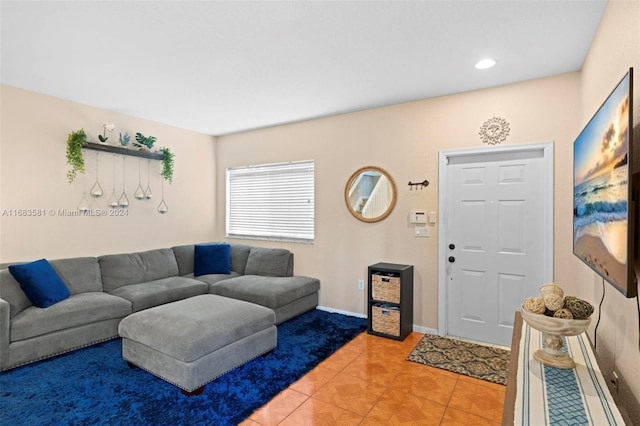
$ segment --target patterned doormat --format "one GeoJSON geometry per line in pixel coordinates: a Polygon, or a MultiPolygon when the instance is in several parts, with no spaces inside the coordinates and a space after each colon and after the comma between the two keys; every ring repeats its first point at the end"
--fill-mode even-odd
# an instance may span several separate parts
{"type": "Polygon", "coordinates": [[[506,381],[509,361],[510,351],[495,347],[482,345],[455,339],[426,334],[416,346],[406,360],[442,369],[499,384],[506,385],[506,381]]]}

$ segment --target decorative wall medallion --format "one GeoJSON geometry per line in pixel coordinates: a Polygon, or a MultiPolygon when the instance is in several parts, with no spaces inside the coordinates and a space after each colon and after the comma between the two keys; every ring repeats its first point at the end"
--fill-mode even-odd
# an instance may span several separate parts
{"type": "Polygon", "coordinates": [[[505,141],[510,131],[509,123],[503,118],[494,116],[483,123],[479,131],[480,137],[483,143],[495,145],[505,141]]]}

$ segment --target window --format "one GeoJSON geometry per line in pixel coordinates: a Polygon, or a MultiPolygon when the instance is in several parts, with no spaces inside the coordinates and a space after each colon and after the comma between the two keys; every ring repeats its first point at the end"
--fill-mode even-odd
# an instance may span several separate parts
{"type": "Polygon", "coordinates": [[[226,233],[228,237],[309,242],[314,242],[314,161],[305,161],[231,168],[227,169],[226,190],[226,233]]]}

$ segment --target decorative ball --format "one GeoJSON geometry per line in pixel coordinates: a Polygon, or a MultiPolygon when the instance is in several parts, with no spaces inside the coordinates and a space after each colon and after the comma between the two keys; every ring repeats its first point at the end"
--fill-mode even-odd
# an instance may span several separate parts
{"type": "Polygon", "coordinates": [[[545,310],[545,304],[542,298],[538,297],[530,297],[525,300],[522,306],[523,308],[530,312],[538,314],[543,314],[545,310]]]}
{"type": "Polygon", "coordinates": [[[557,295],[561,298],[564,297],[564,292],[561,287],[554,283],[550,283],[543,285],[540,289],[540,293],[542,297],[543,297],[548,294],[553,294],[557,295]]]}
{"type": "Polygon", "coordinates": [[[551,311],[556,311],[564,307],[563,297],[553,293],[549,293],[545,295],[544,294],[543,299],[546,307],[551,311]]]}
{"type": "Polygon", "coordinates": [[[566,319],[572,319],[574,318],[570,310],[569,310],[565,308],[561,308],[554,313],[553,317],[557,318],[566,319]]]}
{"type": "Polygon", "coordinates": [[[575,298],[569,300],[565,302],[565,306],[572,314],[574,319],[586,319],[590,317],[594,310],[594,307],[590,303],[580,299],[575,298]]]}
{"type": "Polygon", "coordinates": [[[578,300],[578,298],[574,296],[565,296],[565,305],[567,301],[572,300],[578,300]]]}

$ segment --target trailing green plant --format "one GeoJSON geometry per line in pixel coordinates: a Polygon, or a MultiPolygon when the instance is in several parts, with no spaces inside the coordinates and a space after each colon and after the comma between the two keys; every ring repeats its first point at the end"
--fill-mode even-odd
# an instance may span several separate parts
{"type": "Polygon", "coordinates": [[[138,133],[135,134],[135,138],[136,142],[133,143],[134,146],[139,147],[143,147],[143,146],[151,150],[153,146],[156,141],[156,137],[152,136],[146,137],[142,134],[138,132],[138,133]]]}
{"type": "Polygon", "coordinates": [[[172,182],[174,170],[174,155],[169,148],[164,147],[160,149],[160,150],[164,156],[162,163],[162,169],[161,176],[171,184],[172,182]]]}
{"type": "Polygon", "coordinates": [[[71,169],[67,171],[67,176],[69,183],[72,183],[76,177],[78,173],[85,173],[84,157],[83,159],[82,149],[86,142],[86,134],[84,130],[80,129],[69,134],[67,140],[66,156],[67,162],[71,167],[71,169]]]}

